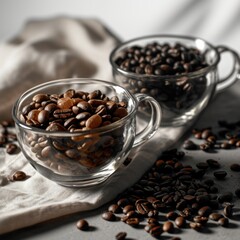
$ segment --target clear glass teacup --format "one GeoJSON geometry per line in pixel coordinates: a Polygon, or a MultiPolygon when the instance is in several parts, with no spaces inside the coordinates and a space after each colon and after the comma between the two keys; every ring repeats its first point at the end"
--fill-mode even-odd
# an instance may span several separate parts
{"type": "MultiPolygon", "coordinates": [[[[114,173],[127,157],[131,149],[143,143],[152,137],[159,127],[161,119],[161,110],[157,101],[153,98],[144,94],[137,94],[133,95],[127,90],[114,83],[98,80],[73,78],[51,81],[34,87],[22,94],[13,107],[13,118],[15,122],[18,139],[19,143],[24,155],[35,169],[45,177],[62,185],[69,186],[88,186],[97,184],[102,182],[108,178],[114,173]],[[111,116],[107,119],[112,123],[92,129],[85,129],[70,131],[64,131],[60,129],[52,129],[51,131],[26,124],[25,119],[23,121],[23,112],[30,106],[35,105],[32,98],[38,94],[46,94],[50,96],[56,96],[70,89],[91,93],[96,90],[102,94],[103,98],[107,97],[116,99],[119,103],[125,103],[128,114],[119,120],[115,121],[111,121],[111,116]],[[142,131],[136,134],[136,116],[139,103],[146,103],[150,105],[152,110],[150,120],[142,131]]],[[[40,103],[36,102],[41,110],[50,109],[48,106],[55,104],[54,97],[50,98],[40,103]]],[[[75,116],[72,112],[73,106],[70,106],[68,113],[71,112],[71,120],[75,116]]],[[[65,127],[70,124],[65,124],[68,120],[67,116],[64,120],[60,119],[64,124],[65,127]]],[[[76,128],[77,121],[74,121],[74,128],[76,128]]],[[[75,98],[78,103],[79,98],[75,98]]],[[[85,98],[85,101],[89,100],[85,98]]]]}
{"type": "MultiPolygon", "coordinates": [[[[116,47],[112,52],[110,56],[110,62],[112,66],[113,75],[115,82],[127,89],[132,93],[145,93],[155,98],[161,105],[163,114],[162,119],[161,126],[174,126],[183,125],[196,118],[199,114],[207,105],[215,94],[223,90],[240,78],[240,60],[238,54],[233,50],[225,46],[215,46],[202,39],[193,37],[173,35],[155,35],[137,38],[123,43],[116,47]],[[196,70],[187,72],[183,72],[173,75],[167,73],[163,74],[153,74],[154,69],[158,71],[158,61],[164,58],[163,66],[162,72],[167,68],[174,68],[177,63],[182,68],[182,59],[190,56],[185,55],[183,56],[177,56],[177,52],[172,47],[177,45],[181,45],[189,49],[194,48],[205,58],[206,64],[196,70]],[[221,55],[226,52],[232,57],[233,61],[232,68],[229,75],[223,78],[219,77],[219,67],[221,60],[221,55]],[[160,46],[164,48],[168,48],[167,56],[163,56],[155,49],[160,46]],[[119,58],[127,58],[122,68],[117,62],[119,58]],[[147,52],[141,52],[144,46],[150,46],[147,52]],[[137,64],[136,71],[128,70],[137,64]],[[142,67],[148,67],[147,72],[142,71],[142,67]],[[132,52],[125,53],[130,48],[132,52]],[[151,59],[151,52],[155,51],[151,59]]],[[[195,58],[193,63],[190,62],[183,66],[188,68],[197,62],[195,58]]]]}

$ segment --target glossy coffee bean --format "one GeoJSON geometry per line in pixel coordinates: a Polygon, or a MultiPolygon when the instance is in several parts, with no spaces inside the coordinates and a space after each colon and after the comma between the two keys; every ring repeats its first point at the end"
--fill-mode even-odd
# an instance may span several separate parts
{"type": "Polygon", "coordinates": [[[104,212],[102,215],[102,217],[104,220],[111,221],[115,221],[116,220],[116,216],[114,215],[115,214],[109,211],[106,211],[108,212],[104,212]]]}
{"type": "Polygon", "coordinates": [[[85,219],[81,219],[77,221],[76,225],[79,230],[88,230],[89,228],[89,224],[85,219]]]}
{"type": "Polygon", "coordinates": [[[125,232],[119,232],[115,237],[116,240],[125,240],[127,235],[127,233],[125,232]]]}

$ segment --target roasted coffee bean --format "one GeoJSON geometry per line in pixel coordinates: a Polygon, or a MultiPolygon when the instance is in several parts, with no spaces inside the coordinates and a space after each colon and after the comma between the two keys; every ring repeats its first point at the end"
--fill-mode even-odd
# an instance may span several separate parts
{"type": "Polygon", "coordinates": [[[6,145],[6,151],[8,154],[12,154],[16,153],[17,149],[18,151],[18,146],[17,145],[13,143],[10,143],[6,145]]]}
{"type": "Polygon", "coordinates": [[[222,214],[216,213],[212,213],[209,215],[209,219],[216,221],[217,221],[224,216],[220,215],[222,214]]]}
{"type": "Polygon", "coordinates": [[[126,224],[130,225],[130,226],[134,227],[138,226],[140,222],[138,218],[129,218],[126,220],[126,224]]]}
{"type": "Polygon", "coordinates": [[[153,237],[158,238],[160,237],[163,232],[162,227],[160,226],[153,226],[155,227],[151,228],[149,232],[153,237]]]}
{"type": "Polygon", "coordinates": [[[121,213],[122,211],[120,207],[118,206],[120,205],[114,204],[113,204],[108,207],[108,211],[115,213],[121,213]]]}
{"type": "Polygon", "coordinates": [[[229,221],[228,218],[223,217],[218,220],[218,224],[224,227],[227,227],[229,225],[229,221]]]}
{"type": "Polygon", "coordinates": [[[189,225],[191,228],[197,231],[200,231],[202,228],[203,227],[201,223],[197,222],[190,222],[189,225]]]}
{"type": "Polygon", "coordinates": [[[193,219],[193,221],[197,223],[201,223],[203,225],[207,223],[208,219],[207,217],[201,216],[195,216],[193,219]]]}
{"type": "Polygon", "coordinates": [[[169,233],[173,232],[174,228],[174,226],[172,222],[168,221],[164,223],[162,229],[164,232],[168,232],[169,233]]]}
{"type": "Polygon", "coordinates": [[[224,179],[227,175],[227,172],[223,170],[221,171],[215,171],[214,174],[215,178],[219,179],[220,180],[224,179]]]}
{"type": "Polygon", "coordinates": [[[119,232],[115,237],[116,240],[125,240],[127,235],[127,233],[125,232],[119,232]]]}
{"type": "Polygon", "coordinates": [[[187,150],[196,150],[197,149],[197,145],[192,141],[190,140],[186,140],[183,145],[183,148],[187,150]]]}
{"type": "Polygon", "coordinates": [[[36,94],[33,98],[32,100],[37,103],[41,103],[41,102],[49,100],[49,95],[45,94],[36,94]]]}
{"type": "Polygon", "coordinates": [[[84,231],[89,229],[89,224],[85,219],[81,219],[77,221],[76,225],[79,230],[84,230],[84,231]]]}
{"type": "Polygon", "coordinates": [[[212,213],[212,209],[208,206],[205,206],[201,208],[198,210],[198,215],[202,217],[207,217],[212,213]]]}
{"type": "Polygon", "coordinates": [[[172,211],[170,213],[169,211],[166,215],[167,218],[171,220],[174,220],[179,216],[176,212],[172,211]]]}
{"type": "Polygon", "coordinates": [[[175,219],[175,223],[177,227],[181,228],[185,226],[186,222],[185,218],[181,216],[180,216],[175,219]]]}
{"type": "Polygon", "coordinates": [[[150,217],[150,218],[147,219],[147,223],[149,224],[153,224],[158,225],[159,223],[157,219],[155,218],[150,217]]]}
{"type": "Polygon", "coordinates": [[[200,162],[196,164],[196,167],[200,169],[204,169],[204,170],[208,169],[209,166],[208,163],[204,162],[200,162]]]}
{"type": "Polygon", "coordinates": [[[122,198],[118,200],[117,204],[118,206],[123,208],[124,207],[129,204],[130,204],[129,200],[126,198],[122,198]]]}
{"type": "Polygon", "coordinates": [[[233,213],[233,206],[229,204],[230,205],[227,205],[225,206],[223,211],[225,216],[228,218],[231,218],[233,213]]]}
{"type": "Polygon", "coordinates": [[[104,212],[102,215],[102,217],[104,220],[111,221],[115,221],[116,219],[116,217],[113,212],[107,211],[108,212],[104,212]]]}
{"type": "Polygon", "coordinates": [[[236,163],[232,163],[234,164],[231,164],[230,168],[231,170],[236,172],[240,172],[240,164],[236,163]]]}
{"type": "Polygon", "coordinates": [[[169,240],[180,240],[182,239],[178,237],[174,237],[169,240]]]}
{"type": "Polygon", "coordinates": [[[15,181],[22,181],[27,179],[27,176],[25,172],[21,171],[16,171],[12,176],[12,180],[15,181]]]}

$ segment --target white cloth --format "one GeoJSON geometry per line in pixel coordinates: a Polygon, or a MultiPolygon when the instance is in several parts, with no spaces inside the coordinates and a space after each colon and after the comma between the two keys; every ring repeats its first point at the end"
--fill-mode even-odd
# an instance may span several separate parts
{"type": "MultiPolygon", "coordinates": [[[[75,76],[111,80],[111,69],[109,61],[109,54],[119,41],[98,21],[62,17],[45,20],[28,22],[19,35],[10,41],[0,45],[0,116],[3,120],[9,117],[12,105],[19,95],[30,87],[46,81],[75,76]]],[[[0,147],[0,234],[8,232],[71,213],[88,210],[96,208],[113,199],[122,191],[137,181],[152,165],[162,151],[177,142],[187,128],[161,128],[149,142],[139,148],[132,156],[133,160],[127,167],[123,166],[108,180],[104,184],[89,188],[68,188],[60,186],[38,174],[21,153],[14,155],[7,155],[4,149],[0,147]],[[27,180],[19,182],[10,182],[7,177],[17,170],[22,170],[30,176],[27,180]]]]}

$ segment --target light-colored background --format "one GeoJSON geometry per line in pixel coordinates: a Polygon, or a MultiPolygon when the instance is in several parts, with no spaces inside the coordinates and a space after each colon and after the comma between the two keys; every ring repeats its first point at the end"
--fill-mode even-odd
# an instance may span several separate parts
{"type": "Polygon", "coordinates": [[[166,33],[192,35],[201,37],[215,44],[225,44],[240,49],[240,0],[157,0],[120,0],[44,0],[0,0],[0,39],[5,40],[15,35],[21,28],[25,21],[31,18],[43,18],[58,15],[69,15],[77,17],[90,18],[96,18],[102,21],[120,37],[124,40],[139,36],[159,33],[160,34],[166,33]]]}

